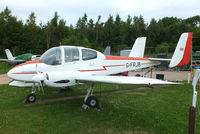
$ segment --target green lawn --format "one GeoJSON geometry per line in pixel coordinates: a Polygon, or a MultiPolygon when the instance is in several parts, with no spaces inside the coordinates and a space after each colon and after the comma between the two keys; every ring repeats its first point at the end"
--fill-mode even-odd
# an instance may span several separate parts
{"type": "Polygon", "coordinates": [[[13,66],[8,64],[9,63],[1,62],[0,63],[0,74],[4,74],[8,72],[13,66]]]}
{"type": "MultiPolygon", "coordinates": [[[[145,134],[186,134],[188,130],[188,114],[192,99],[192,86],[188,84],[182,85],[173,85],[164,87],[146,88],[139,90],[134,90],[131,92],[119,93],[103,96],[97,96],[102,106],[100,110],[94,109],[84,110],[80,109],[83,102],[83,98],[68,100],[64,101],[50,102],[42,104],[30,105],[28,106],[23,104],[23,100],[30,92],[30,88],[24,88],[10,87],[7,85],[0,85],[0,133],[3,134],[85,134],[83,133],[90,134],[145,134]]],[[[54,98],[75,95],[85,94],[88,85],[78,85],[80,86],[75,86],[71,92],[51,93],[57,89],[53,88],[46,88],[46,94],[44,97],[41,92],[37,92],[37,96],[40,100],[50,98],[54,98]]],[[[129,89],[139,87],[137,86],[128,86],[120,85],[117,90],[115,85],[105,84],[96,84],[96,92],[129,89]]],[[[196,116],[196,134],[200,134],[200,111],[197,111],[196,116]]]]}

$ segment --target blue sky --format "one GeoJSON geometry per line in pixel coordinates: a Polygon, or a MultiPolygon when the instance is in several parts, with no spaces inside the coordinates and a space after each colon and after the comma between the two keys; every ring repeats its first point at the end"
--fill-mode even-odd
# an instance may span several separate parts
{"type": "Polygon", "coordinates": [[[136,16],[142,15],[147,23],[153,18],[157,20],[167,16],[170,17],[172,16],[184,19],[190,17],[197,15],[200,15],[200,0],[0,0],[0,11],[3,11],[7,5],[12,12],[12,15],[17,16],[20,20],[26,21],[26,20],[32,11],[36,14],[36,20],[38,24],[41,22],[44,24],[48,22],[54,16],[54,12],[57,11],[59,16],[67,22],[67,25],[75,25],[79,17],[82,17],[84,13],[87,13],[89,19],[91,18],[96,21],[99,15],[103,16],[101,20],[102,22],[106,21],[109,15],[114,15],[119,14],[122,19],[126,21],[127,15],[136,16]]]}

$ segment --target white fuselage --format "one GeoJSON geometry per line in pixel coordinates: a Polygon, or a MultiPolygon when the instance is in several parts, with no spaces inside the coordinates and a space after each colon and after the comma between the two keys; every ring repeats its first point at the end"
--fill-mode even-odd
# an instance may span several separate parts
{"type": "MultiPolygon", "coordinates": [[[[74,61],[67,61],[65,57],[67,50],[65,53],[64,50],[65,48],[68,49],[68,47],[60,46],[62,47],[58,47],[61,49],[61,58],[59,57],[61,59],[59,64],[57,65],[51,65],[44,62],[43,60],[29,61],[25,63],[23,63],[13,68],[8,72],[8,76],[13,79],[19,81],[26,81],[33,82],[33,77],[37,75],[38,74],[48,73],[57,71],[72,72],[86,72],[90,74],[97,75],[109,75],[123,72],[132,70],[136,70],[153,66],[160,64],[160,62],[154,61],[152,61],[147,58],[136,58],[130,57],[110,56],[106,56],[99,52],[95,50],[89,49],[87,50],[95,51],[97,56],[92,59],[83,60],[83,53],[82,49],[86,49],[87,48],[79,47],[75,47],[73,48],[78,48],[79,55],[78,60],[74,61]]],[[[63,74],[60,74],[60,78],[61,76],[63,74]]]]}

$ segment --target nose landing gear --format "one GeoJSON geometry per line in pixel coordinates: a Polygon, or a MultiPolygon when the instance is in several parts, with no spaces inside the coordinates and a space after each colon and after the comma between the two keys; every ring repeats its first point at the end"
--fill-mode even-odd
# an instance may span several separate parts
{"type": "Polygon", "coordinates": [[[26,104],[30,103],[34,103],[36,100],[36,95],[33,93],[32,93],[28,95],[25,101],[26,104]]]}
{"type": "MultiPolygon", "coordinates": [[[[34,103],[36,101],[36,97],[35,93],[36,91],[36,87],[35,83],[33,83],[32,90],[31,94],[28,95],[24,102],[25,104],[34,103]]],[[[39,88],[40,85],[38,85],[38,90],[40,90],[40,86],[39,88]]],[[[42,90],[43,92],[43,88],[42,86],[42,90]]],[[[44,92],[43,93],[44,95],[44,92]]]]}

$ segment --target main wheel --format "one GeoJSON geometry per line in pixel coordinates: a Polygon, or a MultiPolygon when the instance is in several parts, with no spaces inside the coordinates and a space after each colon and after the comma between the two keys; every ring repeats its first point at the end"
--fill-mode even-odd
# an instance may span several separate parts
{"type": "Polygon", "coordinates": [[[99,103],[96,97],[95,96],[91,96],[87,98],[89,99],[86,100],[86,104],[91,108],[99,108],[99,103]]]}
{"type": "Polygon", "coordinates": [[[29,94],[27,97],[26,101],[24,102],[29,103],[34,103],[36,100],[36,95],[32,93],[33,94],[29,94]]]}

